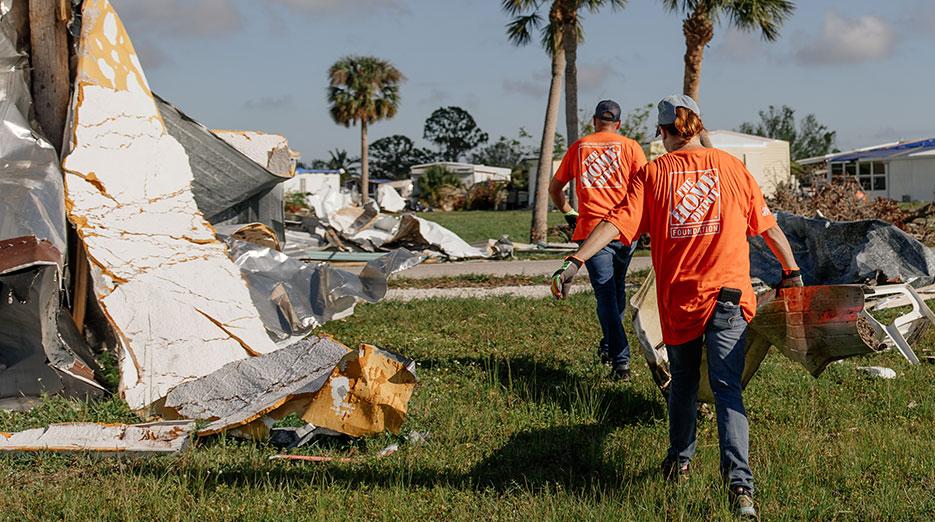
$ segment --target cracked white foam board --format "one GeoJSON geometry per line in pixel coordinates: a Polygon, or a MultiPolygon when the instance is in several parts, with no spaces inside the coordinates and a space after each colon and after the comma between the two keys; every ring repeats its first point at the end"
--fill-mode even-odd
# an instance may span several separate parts
{"type": "Polygon", "coordinates": [[[124,454],[167,454],[182,451],[187,445],[195,425],[194,421],[171,421],[133,425],[90,423],[65,423],[13,433],[0,433],[0,452],[86,452],[124,454]]]}
{"type": "Polygon", "coordinates": [[[256,131],[222,130],[212,130],[212,132],[246,156],[276,175],[287,178],[294,176],[295,172],[295,163],[293,154],[288,145],[288,141],[284,136],[256,131]]]}
{"type": "Polygon", "coordinates": [[[95,294],[120,338],[120,391],[133,410],[145,410],[165,396],[174,385],[206,375],[233,361],[277,349],[267,335],[237,267],[228,258],[225,245],[216,239],[214,231],[198,210],[191,189],[193,175],[184,148],[168,134],[130,40],[118,16],[107,0],[85,0],[74,98],[71,106],[69,152],[64,162],[68,216],[86,246],[92,266],[95,294]]]}

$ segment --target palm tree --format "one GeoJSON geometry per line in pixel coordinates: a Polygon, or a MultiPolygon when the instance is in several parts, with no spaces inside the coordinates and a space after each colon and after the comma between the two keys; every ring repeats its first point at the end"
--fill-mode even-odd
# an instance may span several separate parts
{"type": "MultiPolygon", "coordinates": [[[[562,18],[564,22],[562,41],[566,60],[564,80],[565,84],[565,102],[566,138],[569,145],[577,141],[579,134],[577,70],[576,66],[578,45],[583,42],[584,36],[581,22],[582,18],[579,12],[584,8],[593,13],[606,6],[616,9],[625,7],[628,0],[566,0],[564,7],[566,13],[562,18]]],[[[573,207],[577,207],[577,199],[574,187],[574,181],[570,186],[569,201],[573,207]]]]}
{"type": "Polygon", "coordinates": [[[400,102],[399,93],[399,84],[405,79],[401,72],[389,62],[375,57],[361,56],[347,56],[337,61],[328,71],[329,81],[328,96],[331,116],[336,123],[349,127],[353,124],[361,124],[361,155],[360,160],[362,204],[369,200],[369,166],[367,132],[368,125],[379,120],[391,118],[396,114],[400,102]]]}
{"type": "Polygon", "coordinates": [[[552,171],[552,159],[562,84],[566,62],[563,50],[563,17],[565,13],[563,6],[566,0],[554,0],[549,9],[547,24],[538,10],[543,6],[545,0],[502,0],[502,7],[513,18],[507,26],[507,34],[510,41],[519,46],[527,45],[532,39],[532,30],[542,28],[541,41],[551,59],[551,80],[539,154],[536,189],[530,239],[534,243],[547,241],[548,195],[548,185],[552,171]]]}
{"type": "Polygon", "coordinates": [[[792,0],[661,0],[667,10],[684,14],[683,27],[685,42],[683,93],[690,96],[695,100],[699,99],[701,72],[704,49],[714,36],[714,26],[722,16],[727,18],[733,27],[745,31],[760,30],[762,38],[769,42],[775,41],[779,36],[780,27],[796,8],[792,0]]]}

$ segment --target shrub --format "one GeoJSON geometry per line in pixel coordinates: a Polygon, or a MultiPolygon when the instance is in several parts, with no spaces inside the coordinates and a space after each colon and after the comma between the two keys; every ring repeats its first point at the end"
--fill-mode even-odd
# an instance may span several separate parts
{"type": "Polygon", "coordinates": [[[471,187],[467,193],[465,204],[466,210],[495,210],[505,203],[508,196],[505,182],[490,181],[478,183],[471,187]]]}

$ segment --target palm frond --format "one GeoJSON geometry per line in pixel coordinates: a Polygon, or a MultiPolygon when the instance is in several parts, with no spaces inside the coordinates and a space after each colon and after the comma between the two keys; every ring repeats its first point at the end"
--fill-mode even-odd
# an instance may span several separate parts
{"type": "Polygon", "coordinates": [[[517,16],[510,21],[506,26],[508,39],[515,45],[520,46],[525,46],[531,41],[532,35],[532,30],[539,28],[542,23],[542,17],[537,11],[530,14],[517,16]]]}
{"type": "Polygon", "coordinates": [[[789,0],[733,0],[726,5],[724,9],[733,26],[743,30],[755,30],[759,29],[764,40],[773,41],[779,37],[781,27],[795,10],[795,3],[789,0]]]}

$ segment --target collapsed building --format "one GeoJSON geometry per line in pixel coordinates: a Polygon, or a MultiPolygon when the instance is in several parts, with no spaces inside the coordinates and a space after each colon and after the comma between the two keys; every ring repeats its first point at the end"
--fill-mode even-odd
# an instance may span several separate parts
{"type": "MultiPolygon", "coordinates": [[[[109,0],[84,0],[74,14],[63,1],[48,20],[33,19],[24,0],[0,0],[0,161],[0,325],[0,407],[27,408],[46,393],[88,398],[105,394],[94,353],[109,350],[117,355],[120,379],[117,391],[133,410],[146,417],[214,421],[201,434],[240,428],[245,436],[265,437],[273,420],[295,412],[312,425],[355,436],[399,429],[416,381],[413,361],[368,345],[353,350],[335,340],[306,337],[314,327],[352,312],[357,302],[376,302],[386,294],[388,276],[421,262],[423,256],[399,249],[369,263],[360,274],[296,261],[278,251],[285,239],[281,184],[295,172],[295,159],[283,138],[263,133],[209,130],[151,92],[129,36],[109,0]],[[35,117],[47,107],[33,102],[30,84],[44,67],[37,48],[28,46],[26,33],[41,30],[40,21],[59,31],[65,54],[65,114],[61,137],[35,117]],[[249,396],[257,400],[238,403],[233,398],[249,396]]],[[[195,425],[171,423],[114,430],[54,428],[7,439],[0,448],[57,447],[66,433],[79,438],[114,437],[115,443],[95,448],[146,448],[145,437],[164,438],[172,449],[195,425]]]]}

